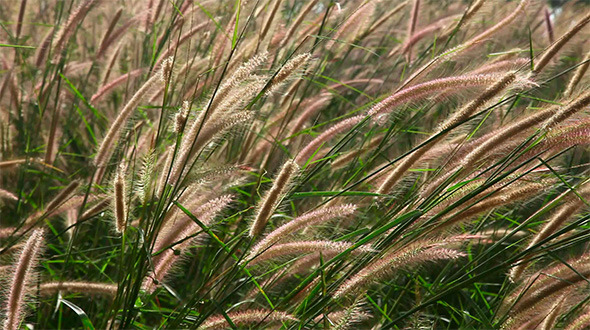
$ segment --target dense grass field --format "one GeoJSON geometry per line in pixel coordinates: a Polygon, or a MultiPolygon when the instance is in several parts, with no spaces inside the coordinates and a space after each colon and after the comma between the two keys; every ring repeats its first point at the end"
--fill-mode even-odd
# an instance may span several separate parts
{"type": "Polygon", "coordinates": [[[3,329],[459,329],[587,329],[590,325],[590,153],[590,5],[588,1],[494,0],[202,0],[1,0],[0,11],[0,321],[3,329]]]}

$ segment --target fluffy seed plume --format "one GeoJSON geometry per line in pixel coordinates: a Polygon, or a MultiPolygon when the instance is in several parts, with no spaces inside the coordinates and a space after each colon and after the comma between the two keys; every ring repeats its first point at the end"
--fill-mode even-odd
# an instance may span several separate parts
{"type": "Polygon", "coordinates": [[[497,207],[528,198],[540,192],[547,187],[547,183],[531,183],[527,184],[519,185],[515,187],[508,187],[485,199],[465,210],[461,210],[449,216],[445,222],[440,226],[448,227],[460,223],[471,217],[497,207]]]}
{"type": "MultiPolygon", "coordinates": [[[[80,184],[79,180],[74,180],[67,186],[58,193],[47,205],[44,212],[46,215],[50,215],[56,210],[63,204],[70,199],[70,198],[76,191],[80,184]]],[[[37,221],[40,215],[40,211],[32,215],[26,220],[26,224],[30,225],[37,221]]]]}
{"type": "Polygon", "coordinates": [[[7,299],[4,305],[4,320],[3,329],[7,330],[18,329],[20,323],[26,315],[25,306],[25,296],[31,291],[34,278],[34,269],[43,244],[43,231],[40,229],[35,229],[32,233],[20,253],[9,286],[9,290],[7,299]]]}
{"type": "Polygon", "coordinates": [[[89,218],[103,211],[108,208],[108,207],[111,203],[111,198],[104,198],[92,207],[90,208],[86,211],[80,216],[79,221],[81,221],[89,218]]]}
{"type": "MultiPolygon", "coordinates": [[[[316,241],[299,241],[274,245],[264,251],[249,262],[249,265],[253,265],[272,259],[287,255],[297,255],[316,252],[331,254],[335,254],[343,252],[353,246],[353,243],[328,241],[324,240],[320,240],[316,241]]],[[[358,253],[375,252],[370,248],[364,247],[360,247],[352,251],[358,253]]]]}
{"type": "Polygon", "coordinates": [[[301,150],[295,159],[295,162],[301,166],[308,162],[313,161],[312,157],[321,146],[325,143],[332,139],[334,136],[352,128],[360,122],[361,122],[364,117],[363,115],[358,115],[353,117],[343,120],[334,125],[307,144],[305,148],[301,150]]]}
{"type": "MultiPolygon", "coordinates": [[[[106,41],[108,40],[116,26],[123,12],[123,8],[119,8],[111,20],[103,36],[99,45],[101,45],[106,41]]],[[[118,48],[115,52],[116,53],[118,52],[118,48]]],[[[102,80],[104,84],[104,82],[106,80],[102,80]]],[[[108,76],[108,74],[104,76],[108,76]]],[[[106,70],[109,71],[109,69],[106,70]]]]}
{"type": "Polygon", "coordinates": [[[586,311],[579,316],[574,320],[567,325],[564,329],[567,330],[580,330],[587,329],[590,325],[590,310],[586,309],[586,311]]]}
{"type": "Polygon", "coordinates": [[[198,33],[208,25],[210,21],[207,21],[195,26],[194,26],[188,31],[179,37],[178,41],[176,41],[160,55],[160,57],[156,63],[156,67],[165,61],[168,57],[172,56],[178,47],[198,33]]]}
{"type": "Polygon", "coordinates": [[[590,89],[577,98],[569,103],[565,107],[560,107],[558,111],[553,115],[544,123],[543,128],[544,130],[550,129],[579,111],[590,104],[590,89]]]}
{"type": "Polygon", "coordinates": [[[99,168],[104,167],[110,158],[114,150],[114,146],[117,142],[122,128],[123,126],[142,100],[153,87],[158,83],[164,82],[168,80],[172,71],[173,58],[169,58],[163,62],[160,71],[152,76],[133,96],[121,111],[116,119],[111,125],[100,146],[94,160],[95,165],[99,168]]]}
{"type": "Polygon", "coordinates": [[[126,82],[131,79],[139,76],[145,70],[141,69],[136,69],[120,76],[107,83],[100,87],[98,91],[91,97],[90,102],[95,103],[106,95],[116,87],[126,82]]]}
{"type": "MultiPolygon", "coordinates": [[[[249,325],[266,324],[276,322],[298,321],[298,319],[290,314],[281,311],[255,310],[246,310],[244,311],[227,313],[227,317],[238,327],[243,327],[249,325]]],[[[230,326],[227,320],[223,315],[217,315],[209,318],[199,326],[198,330],[213,330],[224,329],[230,326]]]]}
{"type": "Polygon", "coordinates": [[[377,193],[382,194],[387,194],[403,175],[408,170],[427,152],[440,140],[447,135],[444,131],[461,122],[483,107],[484,105],[516,80],[516,73],[509,73],[497,81],[485,91],[454,114],[441,125],[439,127],[436,134],[441,134],[435,141],[421,148],[405,158],[400,164],[396,166],[378,188],[377,193]]]}
{"type": "MultiPolygon", "coordinates": [[[[144,280],[143,287],[147,292],[153,292],[156,288],[156,284],[164,280],[174,265],[179,259],[179,255],[175,253],[175,250],[181,251],[189,245],[191,241],[185,239],[198,232],[200,228],[195,222],[186,215],[183,214],[173,221],[165,223],[162,232],[157,238],[152,251],[155,253],[163,250],[163,252],[153,257],[154,271],[144,280]],[[175,245],[172,249],[168,247],[175,245]]],[[[197,208],[192,214],[205,225],[209,225],[214,218],[232,201],[232,195],[225,195],[211,200],[197,208]]]]}
{"type": "Polygon", "coordinates": [[[113,32],[109,34],[108,38],[103,39],[98,48],[96,55],[97,58],[101,58],[106,52],[113,43],[123,35],[129,29],[145,18],[148,12],[149,11],[143,11],[134,16],[132,19],[130,19],[113,32]]]}
{"type": "Polygon", "coordinates": [[[14,227],[9,227],[7,228],[0,228],[0,239],[2,239],[10,236],[18,230],[14,227]]]}
{"type": "Polygon", "coordinates": [[[554,302],[545,318],[539,328],[539,329],[546,330],[555,329],[555,327],[557,319],[560,315],[560,313],[562,309],[564,300],[566,297],[564,294],[561,298],[554,302]]]}
{"type": "Polygon", "coordinates": [[[371,25],[364,34],[369,35],[373,33],[374,31],[380,27],[386,22],[394,15],[404,8],[407,5],[408,1],[404,1],[383,15],[378,18],[378,20],[371,25]]]}
{"type": "MultiPolygon", "coordinates": [[[[524,14],[526,8],[531,0],[521,0],[520,2],[512,12],[498,23],[465,42],[461,44],[433,59],[415,71],[415,73],[408,77],[402,85],[402,86],[406,86],[416,79],[418,76],[426,74],[435,68],[439,64],[481,43],[503,29],[508,26],[520,16],[524,14]]],[[[466,14],[471,15],[478,10],[482,3],[478,2],[471,7],[475,10],[466,14]]]]}
{"type": "Polygon", "coordinates": [[[456,259],[465,255],[453,249],[444,248],[431,243],[418,242],[399,251],[391,252],[383,257],[379,258],[368,265],[343,283],[334,293],[334,298],[338,299],[348,295],[356,291],[372,282],[401,268],[410,266],[430,261],[456,259]]]}
{"type": "Polygon", "coordinates": [[[299,26],[304,20],[306,16],[313,8],[317,4],[319,0],[310,0],[308,4],[304,7],[302,9],[298,16],[295,19],[285,34],[278,47],[281,48],[287,44],[291,39],[291,38],[299,26]]]}
{"type": "Polygon", "coordinates": [[[565,92],[563,93],[567,97],[571,97],[576,87],[588,69],[590,65],[590,52],[589,50],[582,61],[582,64],[579,65],[574,74],[569,82],[565,92]]]}
{"type": "Polygon", "coordinates": [[[546,50],[541,57],[534,63],[535,67],[534,66],[533,74],[538,74],[549,62],[556,54],[567,42],[587,25],[590,21],[590,13],[589,13],[584,17],[573,27],[563,35],[546,50]]]}
{"type": "Polygon", "coordinates": [[[541,124],[544,120],[543,129],[548,129],[558,124],[586,106],[590,103],[590,91],[588,91],[576,99],[564,106],[553,106],[537,112],[496,131],[486,139],[479,144],[462,159],[460,165],[465,168],[469,168],[475,165],[477,160],[487,153],[501,145],[501,143],[519,133],[536,125],[541,124]]]}
{"type": "Polygon", "coordinates": [[[235,88],[245,80],[251,77],[254,71],[267,60],[268,56],[267,51],[262,53],[254,56],[247,62],[240,67],[220,86],[213,99],[210,106],[210,111],[214,111],[229,94],[235,88]]]}
{"type": "MultiPolygon", "coordinates": [[[[369,311],[365,306],[366,305],[366,301],[360,298],[344,310],[330,313],[326,316],[335,329],[339,330],[354,329],[358,328],[357,324],[362,322],[371,318],[372,316],[369,311]]],[[[316,322],[321,322],[322,316],[316,317],[316,322]]]]}
{"type": "Polygon", "coordinates": [[[272,25],[274,19],[282,3],[282,0],[276,0],[274,4],[267,17],[258,37],[260,41],[264,41],[265,38],[272,25]]]}
{"type": "Polygon", "coordinates": [[[13,193],[6,190],[0,188],[0,198],[5,199],[16,201],[18,200],[18,197],[14,194],[13,193]]]}
{"type": "Polygon", "coordinates": [[[310,53],[304,53],[299,55],[298,55],[288,61],[278,72],[272,79],[269,85],[268,91],[271,92],[275,90],[279,87],[290,77],[298,70],[306,65],[312,57],[310,53]]]}
{"type": "MultiPolygon", "coordinates": [[[[576,196],[574,198],[569,200],[554,213],[539,232],[532,239],[527,247],[528,250],[552,234],[567,220],[586,204],[576,196]]],[[[526,268],[530,259],[530,255],[526,255],[510,272],[510,277],[512,281],[517,281],[520,277],[526,268]]],[[[590,186],[587,185],[580,189],[580,194],[587,197],[590,190],[590,186]]]]}
{"type": "Polygon", "coordinates": [[[116,230],[118,233],[122,233],[125,231],[127,219],[126,198],[126,185],[125,180],[124,167],[120,167],[115,176],[113,184],[114,190],[114,196],[113,200],[114,204],[114,211],[116,222],[116,230]]]}
{"type": "Polygon", "coordinates": [[[291,126],[289,135],[293,135],[301,130],[307,121],[320,111],[329,103],[332,98],[331,94],[319,98],[313,102],[309,104],[293,125],[291,126]]]}
{"type": "Polygon", "coordinates": [[[250,121],[255,115],[250,111],[245,111],[232,114],[224,113],[219,113],[215,115],[204,124],[201,123],[205,120],[204,113],[194,121],[184,138],[179,151],[178,156],[174,161],[168,183],[173,185],[180,180],[183,171],[186,166],[194,155],[201,151],[209,143],[216,137],[226,132],[231,128],[240,124],[250,121]]]}
{"type": "Polygon", "coordinates": [[[551,22],[550,11],[549,13],[549,8],[546,7],[544,10],[544,14],[545,22],[546,27],[549,40],[550,43],[553,43],[554,41],[553,23],[551,22]]]}
{"type": "Polygon", "coordinates": [[[59,192],[50,203],[48,203],[46,208],[46,212],[49,213],[65,202],[76,190],[79,186],[80,182],[76,180],[71,182],[68,186],[59,192]]]}
{"type": "Polygon", "coordinates": [[[345,217],[353,214],[356,210],[356,206],[351,204],[346,204],[341,206],[326,207],[310,212],[304,214],[281,226],[270,233],[252,249],[251,254],[253,256],[268,248],[273,244],[285,238],[290,234],[307,227],[323,223],[333,219],[345,217]]]}
{"type": "Polygon", "coordinates": [[[262,233],[269,219],[275,210],[281,200],[287,192],[292,181],[299,171],[299,166],[293,161],[289,159],[282,167],[271,188],[264,196],[258,204],[255,217],[249,231],[250,237],[256,237],[262,233]]]}
{"type": "Polygon", "coordinates": [[[401,90],[386,98],[372,107],[367,113],[367,115],[375,117],[391,111],[394,107],[414,100],[419,99],[434,93],[455,88],[450,91],[459,91],[467,87],[485,86],[495,82],[503,76],[492,74],[485,75],[468,75],[442,78],[436,79],[410,87],[401,90]]]}
{"type": "Polygon", "coordinates": [[[68,281],[64,282],[50,282],[42,283],[39,289],[41,295],[46,296],[52,295],[60,291],[68,292],[73,293],[80,293],[90,295],[97,295],[114,296],[117,294],[118,286],[115,284],[102,283],[90,282],[71,282],[68,281]]]}
{"type": "MultiPolygon", "coordinates": [[[[409,22],[406,36],[406,40],[409,41],[413,37],[417,22],[418,18],[418,14],[420,6],[420,0],[414,0],[412,5],[411,14],[409,22]]],[[[411,61],[411,45],[412,44],[408,43],[409,45],[406,50],[407,54],[408,60],[411,61]]]]}
{"type": "Polygon", "coordinates": [[[144,157],[143,155],[142,163],[142,167],[140,173],[139,179],[137,185],[137,190],[138,196],[141,202],[145,203],[152,197],[153,179],[154,170],[155,164],[155,158],[156,156],[154,150],[149,150],[144,157]]]}
{"type": "Polygon", "coordinates": [[[352,43],[365,29],[366,31],[369,20],[375,9],[375,4],[371,2],[364,2],[354,11],[338,29],[332,38],[326,44],[326,49],[332,49],[335,43],[335,40],[345,43],[352,43]]]}
{"type": "Polygon", "coordinates": [[[184,101],[182,106],[178,111],[175,116],[174,121],[174,131],[178,134],[180,134],[183,128],[189,113],[190,109],[190,102],[188,101],[184,101]]]}
{"type": "Polygon", "coordinates": [[[54,39],[55,40],[53,48],[54,48],[54,54],[56,54],[54,59],[54,63],[57,63],[61,57],[62,51],[70,38],[74,32],[76,27],[84,18],[86,16],[93,5],[99,1],[95,0],[85,0],[71,13],[66,22],[64,26],[59,31],[54,39]]]}
{"type": "Polygon", "coordinates": [[[510,312],[514,315],[534,307],[542,303],[543,298],[562,292],[570,288],[581,290],[578,283],[586,283],[586,279],[590,276],[590,268],[588,265],[588,256],[587,255],[574,260],[570,260],[548,269],[544,269],[541,273],[537,273],[532,275],[521,284],[506,300],[506,305],[511,306],[510,312]]]}

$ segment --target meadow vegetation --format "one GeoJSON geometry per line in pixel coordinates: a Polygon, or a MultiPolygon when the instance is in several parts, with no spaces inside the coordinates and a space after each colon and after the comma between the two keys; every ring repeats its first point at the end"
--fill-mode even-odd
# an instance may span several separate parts
{"type": "Polygon", "coordinates": [[[495,0],[202,0],[5,0],[0,3],[0,317],[2,329],[180,329],[412,329],[416,328],[583,329],[590,327],[590,175],[590,72],[590,5],[587,1],[495,0]]]}

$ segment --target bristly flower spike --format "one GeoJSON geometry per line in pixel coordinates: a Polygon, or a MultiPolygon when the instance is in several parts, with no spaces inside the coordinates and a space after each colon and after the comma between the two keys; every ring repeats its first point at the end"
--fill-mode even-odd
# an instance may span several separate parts
{"type": "Polygon", "coordinates": [[[114,146],[118,140],[120,132],[123,126],[142,100],[152,88],[158,83],[163,83],[168,81],[172,72],[173,58],[169,58],[163,62],[159,72],[155,74],[138,90],[124,107],[111,125],[100,146],[95,157],[94,162],[97,167],[100,168],[105,166],[110,158],[114,150],[114,146]]]}
{"type": "Polygon", "coordinates": [[[271,311],[267,310],[243,310],[245,311],[232,312],[222,315],[213,316],[208,319],[198,327],[198,330],[219,330],[228,328],[229,324],[226,318],[229,318],[236,326],[243,327],[249,325],[264,324],[272,322],[277,322],[298,321],[298,319],[292,315],[285,312],[274,310],[271,311]]]}
{"type": "Polygon", "coordinates": [[[255,217],[253,222],[251,225],[249,232],[250,237],[255,237],[260,235],[263,231],[269,219],[288,190],[292,181],[301,168],[293,161],[289,159],[282,167],[271,188],[264,196],[258,205],[255,217]]]}
{"type": "Polygon", "coordinates": [[[125,231],[127,219],[126,192],[125,174],[125,170],[124,166],[120,166],[117,172],[113,183],[114,191],[114,196],[113,200],[114,204],[114,211],[116,222],[116,230],[118,233],[122,233],[125,231]]]}
{"type": "Polygon", "coordinates": [[[25,297],[31,290],[35,272],[34,269],[43,244],[43,229],[34,230],[21,251],[10,283],[8,296],[5,304],[3,330],[9,330],[18,329],[20,323],[25,316],[25,297]]]}
{"type": "Polygon", "coordinates": [[[273,244],[287,237],[298,230],[314,225],[323,223],[336,218],[340,218],[348,216],[352,214],[356,211],[356,206],[351,204],[345,204],[345,205],[330,207],[324,207],[304,214],[281,226],[270,233],[252,249],[250,254],[253,256],[261,252],[269,247],[273,244]]]}

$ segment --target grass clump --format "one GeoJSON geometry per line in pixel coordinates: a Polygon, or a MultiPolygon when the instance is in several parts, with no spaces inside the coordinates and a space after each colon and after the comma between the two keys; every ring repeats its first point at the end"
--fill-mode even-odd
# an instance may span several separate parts
{"type": "Polygon", "coordinates": [[[228,1],[136,0],[124,3],[96,0],[49,1],[39,4],[24,0],[7,4],[0,13],[0,245],[0,321],[5,330],[31,327],[65,329],[223,329],[230,328],[333,329],[421,328],[582,329],[590,324],[588,192],[590,81],[588,77],[590,5],[574,0],[557,6],[540,0],[448,1],[421,0],[395,1],[228,1]]]}

